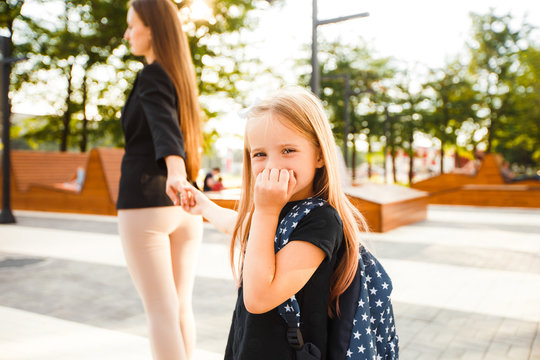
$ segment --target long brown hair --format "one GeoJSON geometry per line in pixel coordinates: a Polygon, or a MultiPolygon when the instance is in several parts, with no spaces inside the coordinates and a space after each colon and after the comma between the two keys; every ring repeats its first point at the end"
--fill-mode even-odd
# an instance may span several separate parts
{"type": "Polygon", "coordinates": [[[145,25],[150,28],[152,37],[152,47],[156,60],[164,69],[170,77],[176,88],[178,99],[178,110],[180,126],[182,132],[186,154],[186,169],[188,177],[193,181],[197,178],[201,161],[199,153],[202,141],[201,118],[201,112],[198,97],[198,90],[188,41],[178,16],[178,10],[170,0],[132,0],[130,4],[145,25]]]}
{"type": "MultiPolygon", "coordinates": [[[[324,160],[324,166],[316,171],[313,183],[313,192],[315,196],[326,200],[336,210],[342,219],[345,243],[345,250],[332,277],[330,289],[329,314],[333,314],[332,307],[339,314],[339,297],[350,285],[356,273],[360,243],[360,231],[367,231],[367,226],[362,215],[351,203],[341,188],[338,169],[338,165],[335,141],[320,100],[306,90],[296,87],[288,87],[278,91],[271,96],[252,107],[247,114],[247,121],[261,117],[270,113],[275,114],[272,118],[282,122],[286,126],[302,135],[320,149],[324,160]]],[[[240,283],[242,274],[242,268],[251,221],[251,217],[254,209],[253,196],[254,178],[252,174],[250,147],[247,132],[244,138],[244,152],[241,196],[238,209],[238,219],[234,229],[230,252],[230,258],[236,280],[240,283]],[[240,249],[238,262],[235,268],[235,250],[237,241],[240,249]]]]}

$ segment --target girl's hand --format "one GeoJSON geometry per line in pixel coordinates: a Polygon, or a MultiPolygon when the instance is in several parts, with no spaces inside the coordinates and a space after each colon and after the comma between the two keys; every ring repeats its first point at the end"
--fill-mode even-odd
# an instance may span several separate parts
{"type": "Polygon", "coordinates": [[[296,180],[292,170],[281,169],[277,169],[265,169],[257,175],[254,188],[254,201],[255,209],[279,213],[292,195],[296,184],[296,180]]]}
{"type": "Polygon", "coordinates": [[[189,213],[193,215],[203,215],[208,206],[211,201],[210,199],[190,184],[190,186],[185,188],[188,194],[189,202],[188,206],[184,206],[184,210],[189,213]]]}
{"type": "Polygon", "coordinates": [[[190,197],[190,195],[186,189],[190,187],[191,185],[187,180],[185,176],[179,175],[174,175],[170,174],[167,178],[166,185],[166,193],[172,201],[174,205],[179,205],[179,204],[185,208],[194,201],[190,197]]]}

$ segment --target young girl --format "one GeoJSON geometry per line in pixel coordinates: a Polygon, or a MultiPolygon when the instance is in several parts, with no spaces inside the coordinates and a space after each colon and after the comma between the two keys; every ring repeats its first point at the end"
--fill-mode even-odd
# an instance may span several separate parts
{"type": "Polygon", "coordinates": [[[295,351],[287,341],[287,326],[276,308],[286,300],[295,295],[301,309],[300,329],[305,343],[313,343],[326,359],[328,314],[335,315],[339,295],[345,291],[354,276],[358,263],[359,233],[365,225],[363,218],[341,190],[333,136],[320,101],[310,93],[298,88],[285,88],[248,110],[245,140],[242,191],[238,212],[218,207],[199,192],[193,190],[192,213],[201,214],[222,231],[233,235],[231,247],[231,262],[235,260],[235,253],[239,254],[235,273],[239,283],[238,297],[224,359],[267,359],[271,360],[295,359],[295,351]],[[278,224],[294,205],[309,197],[316,197],[326,200],[325,205],[315,208],[297,224],[286,246],[275,255],[274,250],[274,238],[278,224]],[[240,251],[234,251],[237,242],[240,251]]]}

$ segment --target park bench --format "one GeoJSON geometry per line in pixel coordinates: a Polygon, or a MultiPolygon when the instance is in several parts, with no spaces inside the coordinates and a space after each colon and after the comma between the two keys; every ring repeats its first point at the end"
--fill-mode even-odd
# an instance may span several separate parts
{"type": "Polygon", "coordinates": [[[506,181],[501,172],[500,164],[502,160],[499,154],[486,154],[476,174],[472,175],[456,174],[443,174],[412,184],[412,188],[429,192],[429,204],[436,204],[486,206],[509,207],[525,207],[540,208],[540,181],[534,180],[527,180],[511,182],[506,181]]]}
{"type": "MultiPolygon", "coordinates": [[[[396,185],[387,185],[367,183],[359,186],[345,186],[344,191],[353,205],[358,208],[365,218],[370,230],[376,232],[385,232],[396,228],[400,226],[427,219],[427,193],[420,191],[396,185]]],[[[240,196],[240,189],[229,189],[222,191],[205,193],[211,200],[221,206],[235,209],[240,196]]]]}
{"type": "Polygon", "coordinates": [[[123,150],[99,148],[86,153],[70,153],[27,151],[15,150],[11,152],[11,203],[13,209],[110,215],[116,215],[115,203],[118,192],[118,182],[120,175],[120,164],[123,150]],[[85,172],[85,177],[82,187],[78,190],[63,186],[74,178],[78,167],[82,167],[85,172]]]}
{"type": "MultiPolygon", "coordinates": [[[[111,215],[117,214],[115,207],[117,196],[123,150],[117,149],[97,148],[87,153],[69,153],[26,151],[14,150],[11,154],[12,177],[11,182],[12,209],[111,215]],[[82,167],[85,172],[85,179],[79,191],[62,185],[73,179],[78,167],[82,167]]],[[[424,192],[395,185],[366,184],[358,187],[346,186],[346,192],[351,201],[364,215],[372,231],[381,232],[387,231],[403,225],[426,219],[427,196],[424,192]]],[[[235,209],[240,197],[240,189],[227,189],[219,192],[206,192],[207,196],[220,206],[235,209]]]]}

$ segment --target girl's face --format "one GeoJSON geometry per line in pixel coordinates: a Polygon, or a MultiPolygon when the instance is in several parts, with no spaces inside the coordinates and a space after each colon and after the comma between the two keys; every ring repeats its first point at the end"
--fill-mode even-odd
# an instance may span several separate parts
{"type": "Polygon", "coordinates": [[[127,21],[128,25],[123,38],[130,42],[131,52],[137,56],[145,56],[150,64],[153,60],[153,56],[151,32],[150,28],[144,25],[144,24],[135,10],[130,6],[127,16],[127,21]]]}
{"type": "Polygon", "coordinates": [[[317,168],[321,168],[324,164],[320,150],[307,139],[296,131],[288,127],[275,115],[268,113],[259,118],[251,119],[247,126],[247,137],[250,148],[252,175],[255,177],[266,168],[293,170],[297,182],[292,196],[289,201],[300,200],[313,195],[313,182],[315,174],[317,168]]]}

